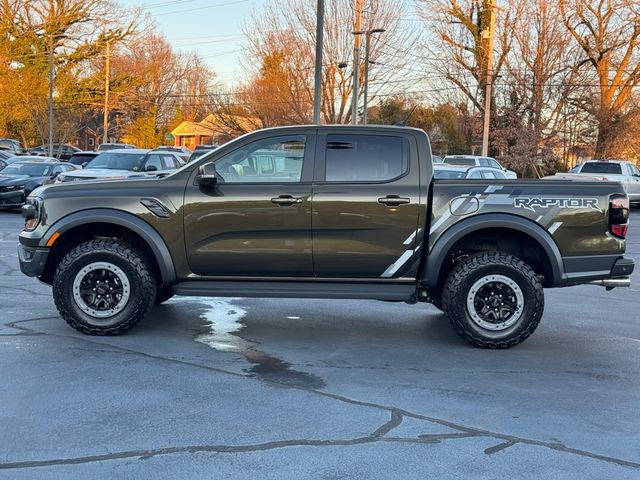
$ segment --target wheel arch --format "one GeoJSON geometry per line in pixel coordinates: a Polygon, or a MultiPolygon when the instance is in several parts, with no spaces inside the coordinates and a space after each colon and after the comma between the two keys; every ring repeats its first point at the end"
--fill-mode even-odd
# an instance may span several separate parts
{"type": "Polygon", "coordinates": [[[154,269],[162,284],[171,284],[175,282],[176,276],[175,268],[170,251],[161,235],[147,222],[130,213],[118,210],[108,209],[90,209],[73,213],[59,220],[53,224],[39,242],[39,246],[44,247],[53,237],[53,246],[45,267],[44,281],[52,274],[51,269],[55,270],[55,262],[59,260],[60,254],[56,255],[56,248],[62,249],[65,244],[77,245],[90,236],[97,236],[130,237],[137,241],[137,246],[153,264],[154,269]]]}
{"type": "Polygon", "coordinates": [[[565,277],[562,255],[557,245],[550,234],[540,225],[528,219],[510,214],[483,214],[459,221],[447,230],[440,236],[427,256],[426,263],[422,278],[423,284],[433,289],[440,285],[447,270],[446,262],[457,245],[461,245],[467,240],[483,235],[490,236],[492,232],[498,238],[498,234],[512,233],[514,238],[523,239],[538,247],[544,254],[543,260],[546,264],[550,278],[545,280],[545,286],[560,285],[565,277]]]}

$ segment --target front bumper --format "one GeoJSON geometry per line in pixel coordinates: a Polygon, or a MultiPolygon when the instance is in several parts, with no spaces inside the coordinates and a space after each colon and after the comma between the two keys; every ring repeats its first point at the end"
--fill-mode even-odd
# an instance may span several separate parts
{"type": "Polygon", "coordinates": [[[4,192],[0,192],[0,207],[18,207],[22,206],[25,202],[25,193],[23,189],[18,190],[13,190],[4,192]]]}
{"type": "Polygon", "coordinates": [[[43,274],[50,249],[46,248],[37,248],[27,247],[21,244],[18,247],[18,252],[20,268],[23,274],[32,277],[39,277],[43,274]]]}

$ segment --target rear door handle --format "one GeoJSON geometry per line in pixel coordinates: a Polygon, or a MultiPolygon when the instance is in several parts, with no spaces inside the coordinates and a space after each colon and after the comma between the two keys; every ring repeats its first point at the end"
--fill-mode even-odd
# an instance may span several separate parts
{"type": "Polygon", "coordinates": [[[410,204],[410,198],[405,197],[401,197],[397,195],[388,195],[385,197],[381,197],[378,199],[378,203],[384,204],[388,206],[397,206],[401,204],[410,204]]]}
{"type": "Polygon", "coordinates": [[[281,195],[277,197],[271,198],[271,202],[275,204],[285,206],[302,203],[303,201],[302,197],[294,197],[290,195],[281,195]]]}

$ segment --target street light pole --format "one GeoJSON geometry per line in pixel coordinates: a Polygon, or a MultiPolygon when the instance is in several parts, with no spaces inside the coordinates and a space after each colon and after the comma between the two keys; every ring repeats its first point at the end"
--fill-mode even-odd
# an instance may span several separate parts
{"type": "Polygon", "coordinates": [[[108,123],[109,101],[110,79],[110,43],[108,40],[106,43],[106,52],[105,75],[105,92],[104,101],[103,124],[103,143],[108,143],[108,123]]]}
{"type": "MultiPolygon", "coordinates": [[[[356,126],[357,122],[358,106],[359,92],[359,86],[360,82],[359,78],[360,64],[360,36],[355,34],[354,43],[353,74],[352,101],[352,114],[351,123],[356,126]]],[[[363,5],[363,0],[356,0],[354,31],[358,33],[361,29],[361,21],[363,5]]]]}
{"type": "MultiPolygon", "coordinates": [[[[370,38],[373,33],[382,33],[386,31],[383,29],[372,29],[365,32],[365,54],[364,85],[363,113],[363,124],[366,125],[367,123],[368,95],[369,71],[370,58],[370,38]]],[[[364,32],[355,32],[353,33],[360,34],[364,32]]]]}
{"type": "Polygon", "coordinates": [[[323,38],[324,8],[324,0],[317,0],[317,17],[316,40],[315,63],[314,92],[314,98],[313,121],[314,124],[320,124],[321,94],[322,70],[323,38]]]}
{"type": "Polygon", "coordinates": [[[48,102],[49,100],[48,111],[48,153],[50,157],[53,157],[53,124],[54,120],[53,101],[54,68],[54,54],[53,50],[54,48],[53,35],[49,33],[48,50],[48,69],[49,95],[48,102]]]}
{"type": "Polygon", "coordinates": [[[492,94],[493,72],[492,73],[493,63],[494,31],[495,25],[495,0],[489,0],[488,7],[490,10],[490,19],[488,32],[485,28],[482,33],[483,40],[487,37],[487,63],[486,78],[485,95],[484,118],[483,132],[482,155],[484,156],[488,156],[489,148],[489,136],[492,94]]]}

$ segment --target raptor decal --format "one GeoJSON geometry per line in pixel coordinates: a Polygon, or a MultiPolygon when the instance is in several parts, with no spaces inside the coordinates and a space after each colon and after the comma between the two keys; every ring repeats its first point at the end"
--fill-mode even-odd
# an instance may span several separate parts
{"type": "Polygon", "coordinates": [[[514,198],[513,202],[514,208],[523,208],[535,212],[537,208],[548,208],[552,207],[567,208],[586,208],[595,210],[599,210],[597,198],[546,198],[524,197],[517,198],[514,198]]]}

